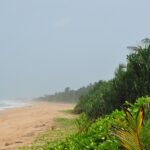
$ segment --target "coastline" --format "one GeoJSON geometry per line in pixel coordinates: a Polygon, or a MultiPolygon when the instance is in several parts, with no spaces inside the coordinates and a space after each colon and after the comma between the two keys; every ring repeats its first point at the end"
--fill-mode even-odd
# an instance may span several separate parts
{"type": "Polygon", "coordinates": [[[38,102],[34,102],[22,107],[16,108],[12,108],[4,110],[0,112],[0,134],[1,132],[0,141],[0,150],[13,150],[17,148],[18,147],[26,145],[31,144],[36,137],[41,133],[46,131],[52,127],[54,122],[54,118],[63,116],[64,114],[61,110],[65,110],[74,108],[72,104],[60,103],[39,102],[38,102]]]}

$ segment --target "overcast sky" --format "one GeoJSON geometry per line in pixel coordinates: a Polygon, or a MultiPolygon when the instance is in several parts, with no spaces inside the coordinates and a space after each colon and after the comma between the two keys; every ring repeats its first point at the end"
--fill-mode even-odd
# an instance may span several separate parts
{"type": "Polygon", "coordinates": [[[129,50],[125,48],[130,45],[136,45],[142,39],[146,37],[150,37],[150,8],[149,10],[150,0],[0,0],[0,99],[27,98],[51,93],[62,90],[68,86],[75,89],[93,82],[103,79],[107,80],[112,78],[115,70],[119,63],[126,62],[126,56],[129,52],[129,50]]]}

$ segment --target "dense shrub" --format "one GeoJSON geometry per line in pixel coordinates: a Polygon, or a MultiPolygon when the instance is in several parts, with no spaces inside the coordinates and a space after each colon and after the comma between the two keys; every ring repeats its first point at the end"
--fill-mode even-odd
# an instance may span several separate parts
{"type": "Polygon", "coordinates": [[[113,97],[112,92],[109,91],[112,91],[112,84],[113,84],[112,80],[108,81],[100,81],[97,83],[95,83],[94,87],[85,95],[81,97],[80,97],[79,101],[80,100],[78,104],[76,105],[75,110],[76,113],[80,113],[84,112],[92,119],[99,118],[97,117],[104,115],[102,114],[107,114],[111,112],[114,108],[111,108],[114,106],[108,101],[112,101],[113,97]],[[106,102],[107,97],[111,98],[106,102]],[[108,93],[112,95],[107,96],[108,93]]]}
{"type": "Polygon", "coordinates": [[[133,49],[131,53],[127,56],[127,65],[120,64],[118,68],[116,69],[114,78],[112,80],[106,81],[100,81],[97,83],[95,85],[87,94],[81,97],[80,96],[79,102],[75,108],[75,112],[79,113],[84,112],[92,119],[95,119],[99,117],[104,115],[109,114],[115,109],[120,109],[123,105],[125,101],[126,100],[132,103],[134,103],[136,98],[144,96],[150,96],[150,45],[148,44],[143,45],[145,46],[140,46],[133,49]]]}
{"type": "MultiPolygon", "coordinates": [[[[126,124],[123,126],[119,123],[122,122],[123,124],[126,122],[125,119],[125,115],[123,111],[115,110],[114,112],[109,115],[107,115],[98,119],[84,132],[80,132],[67,138],[65,141],[59,143],[52,147],[49,144],[45,150],[51,149],[49,150],[121,150],[123,149],[120,144],[116,137],[115,138],[112,134],[112,126],[116,126],[121,127],[126,127],[126,124]]],[[[143,150],[150,150],[148,149],[149,147],[148,146],[150,142],[149,138],[150,134],[150,118],[146,118],[146,120],[144,122],[143,131],[141,135],[141,140],[143,144],[143,150]]],[[[129,110],[132,112],[133,116],[133,118],[135,118],[139,107],[144,106],[144,110],[149,104],[150,106],[150,98],[148,97],[146,98],[141,98],[136,101],[134,105],[130,104],[131,103],[126,103],[126,105],[130,106],[129,110]]],[[[148,108],[146,112],[145,111],[145,116],[148,116],[150,110],[148,108]]]]}

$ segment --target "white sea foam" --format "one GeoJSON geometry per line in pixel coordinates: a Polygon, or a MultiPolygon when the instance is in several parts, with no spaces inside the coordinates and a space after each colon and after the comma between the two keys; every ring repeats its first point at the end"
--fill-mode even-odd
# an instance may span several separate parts
{"type": "Polygon", "coordinates": [[[7,109],[14,108],[22,107],[28,105],[28,101],[23,100],[25,101],[17,100],[0,100],[0,111],[7,109]]]}

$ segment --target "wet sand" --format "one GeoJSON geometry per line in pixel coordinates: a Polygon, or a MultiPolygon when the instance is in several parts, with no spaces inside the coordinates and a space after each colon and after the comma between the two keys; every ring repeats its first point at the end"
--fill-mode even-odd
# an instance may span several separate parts
{"type": "Polygon", "coordinates": [[[34,103],[29,106],[23,107],[24,108],[19,108],[7,110],[1,113],[0,118],[0,150],[12,150],[16,149],[21,146],[27,145],[33,142],[33,141],[40,133],[45,131],[49,129],[53,126],[53,120],[54,118],[64,116],[65,114],[61,111],[59,110],[65,110],[74,108],[72,104],[54,103],[40,102],[38,103],[34,103]]]}

